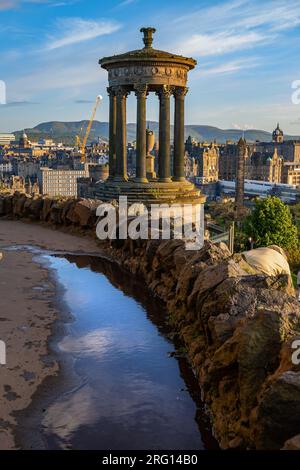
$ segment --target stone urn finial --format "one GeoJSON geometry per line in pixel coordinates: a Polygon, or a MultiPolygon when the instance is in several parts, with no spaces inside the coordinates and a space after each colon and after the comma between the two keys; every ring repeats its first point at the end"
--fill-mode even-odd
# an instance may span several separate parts
{"type": "Polygon", "coordinates": [[[155,136],[154,132],[147,128],[146,131],[146,172],[148,180],[152,180],[156,178],[155,167],[155,158],[151,153],[154,147],[155,141],[155,136]]]}
{"type": "Polygon", "coordinates": [[[152,48],[153,36],[153,35],[156,31],[156,29],[151,27],[144,27],[139,30],[144,34],[143,40],[145,47],[143,48],[149,49],[147,48],[152,48]]]}

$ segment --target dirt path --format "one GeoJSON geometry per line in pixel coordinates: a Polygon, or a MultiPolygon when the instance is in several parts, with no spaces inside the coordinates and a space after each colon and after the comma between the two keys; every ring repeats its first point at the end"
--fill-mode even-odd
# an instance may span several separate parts
{"type": "Polygon", "coordinates": [[[55,300],[57,295],[56,288],[50,278],[46,267],[33,260],[33,254],[25,250],[9,251],[7,247],[15,245],[30,245],[53,251],[100,254],[100,250],[95,241],[87,238],[82,238],[50,229],[37,225],[15,221],[1,221],[0,222],[0,252],[4,256],[0,262],[0,339],[6,343],[7,365],[0,365],[0,449],[15,448],[14,437],[14,428],[17,424],[13,415],[15,411],[24,409],[30,404],[32,396],[46,377],[57,373],[58,367],[54,360],[49,359],[48,340],[51,334],[54,321],[58,318],[58,313],[55,300]]]}

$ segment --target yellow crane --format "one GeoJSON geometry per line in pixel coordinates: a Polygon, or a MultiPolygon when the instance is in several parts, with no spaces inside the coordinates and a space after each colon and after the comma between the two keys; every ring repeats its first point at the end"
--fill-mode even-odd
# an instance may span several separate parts
{"type": "Polygon", "coordinates": [[[86,162],[85,155],[86,146],[87,142],[91,129],[94,120],[98,105],[102,99],[102,98],[101,94],[96,97],[96,101],[93,109],[92,114],[87,127],[85,135],[81,143],[80,135],[76,135],[76,145],[79,149],[79,151],[81,155],[81,162],[84,164],[86,162]]]}

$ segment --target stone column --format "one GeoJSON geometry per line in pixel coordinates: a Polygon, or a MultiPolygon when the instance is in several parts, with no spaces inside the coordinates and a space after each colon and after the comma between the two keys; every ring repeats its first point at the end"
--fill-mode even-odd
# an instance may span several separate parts
{"type": "Polygon", "coordinates": [[[236,171],[236,190],[235,199],[236,217],[239,219],[243,211],[244,199],[244,191],[245,169],[245,161],[247,154],[247,144],[245,138],[240,138],[238,145],[238,151],[236,171]]]}
{"type": "Polygon", "coordinates": [[[185,151],[184,146],[184,101],[188,88],[182,87],[176,87],[174,91],[175,102],[174,125],[174,172],[173,181],[185,181],[184,170],[184,155],[185,151]]]}
{"type": "Polygon", "coordinates": [[[116,171],[116,97],[114,89],[108,86],[107,91],[109,95],[109,180],[113,179],[116,171]]]}
{"type": "Polygon", "coordinates": [[[172,92],[172,88],[167,85],[163,85],[161,89],[157,93],[159,97],[160,101],[159,124],[159,181],[164,182],[171,182],[170,173],[170,97],[172,92]]]}
{"type": "Polygon", "coordinates": [[[114,89],[116,96],[116,170],[114,180],[117,181],[127,181],[127,159],[126,136],[126,100],[129,93],[123,86],[119,86],[114,89]]]}
{"type": "Polygon", "coordinates": [[[137,121],[136,144],[136,176],[135,181],[140,183],[147,182],[146,173],[146,107],[147,89],[147,85],[140,84],[135,86],[135,93],[137,97],[137,121]]]}

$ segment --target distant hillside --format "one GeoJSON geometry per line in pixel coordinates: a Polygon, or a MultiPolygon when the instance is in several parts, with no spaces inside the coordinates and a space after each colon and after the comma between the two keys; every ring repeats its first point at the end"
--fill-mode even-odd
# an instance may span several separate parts
{"type": "MultiPolygon", "coordinates": [[[[31,140],[35,140],[43,138],[52,138],[56,141],[61,141],[66,144],[73,145],[76,134],[83,135],[88,125],[88,121],[84,120],[83,121],[67,122],[53,121],[39,124],[33,128],[24,129],[31,140]]],[[[204,125],[185,125],[185,135],[186,139],[190,135],[198,141],[216,141],[223,144],[227,140],[238,141],[243,132],[235,129],[228,129],[224,130],[216,127],[204,125]]],[[[109,129],[109,124],[106,122],[94,121],[89,138],[89,142],[95,140],[99,137],[108,141],[109,129]]],[[[257,140],[262,141],[271,141],[272,136],[271,133],[261,130],[248,130],[243,133],[247,141],[252,142],[257,140]]],[[[135,140],[136,125],[130,122],[127,126],[127,137],[129,141],[135,140]]],[[[150,121],[148,123],[149,128],[155,132],[158,137],[158,122],[150,121]]],[[[299,139],[299,136],[290,136],[286,135],[285,140],[294,140],[299,139]]],[[[23,131],[16,131],[17,139],[23,131]]]]}
{"type": "MultiPolygon", "coordinates": [[[[233,129],[227,129],[225,130],[210,126],[193,125],[185,126],[185,133],[200,141],[204,140],[209,141],[217,140],[217,142],[224,143],[228,140],[237,141],[243,136],[243,132],[239,130],[233,129]]],[[[260,130],[248,130],[244,132],[244,136],[248,142],[262,141],[272,141],[272,134],[266,131],[260,130]]]]}
{"type": "MultiPolygon", "coordinates": [[[[89,120],[82,120],[84,121],[67,122],[53,121],[39,124],[33,128],[26,128],[25,131],[29,138],[29,139],[34,141],[45,138],[52,138],[54,141],[61,142],[68,145],[74,145],[76,135],[83,136],[87,128],[89,120]]],[[[109,130],[109,124],[105,122],[94,121],[90,133],[89,142],[96,140],[99,136],[105,140],[108,140],[109,130]]],[[[18,139],[23,132],[23,131],[16,131],[15,133],[18,139]]]]}

